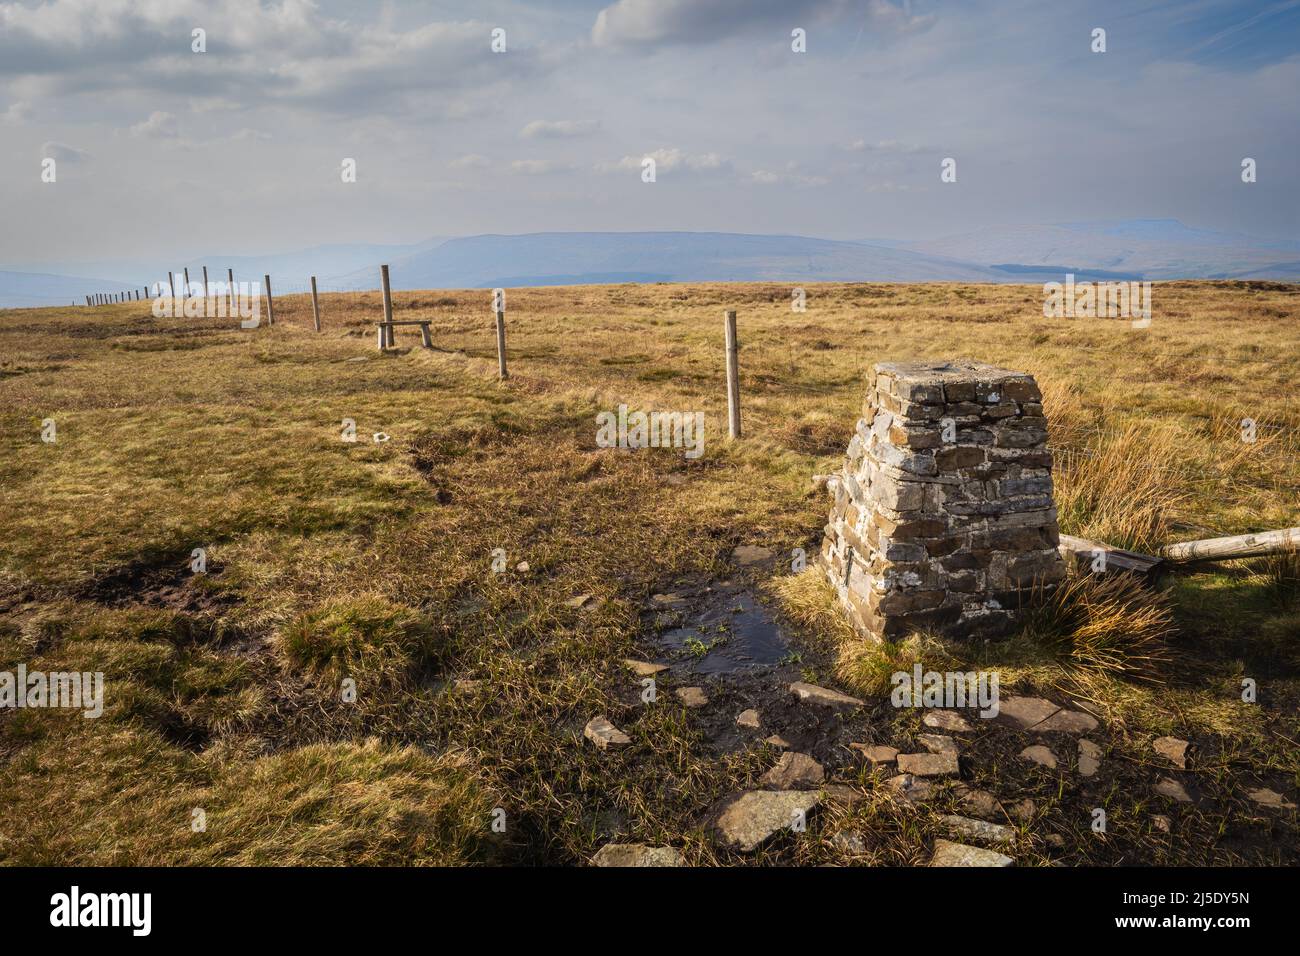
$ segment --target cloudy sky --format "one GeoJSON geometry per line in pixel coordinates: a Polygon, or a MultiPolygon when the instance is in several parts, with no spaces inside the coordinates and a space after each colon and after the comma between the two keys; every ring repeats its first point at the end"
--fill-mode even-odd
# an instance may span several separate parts
{"type": "Polygon", "coordinates": [[[1190,225],[1282,238],[1300,238],[1300,0],[1001,0],[517,0],[346,2],[327,0],[0,0],[0,263],[153,255],[258,254],[327,243],[418,241],[432,236],[565,230],[711,230],[856,238],[929,238],[1000,224],[1176,217],[1190,225]],[[1242,157],[1257,161],[1258,183],[1241,183],[1242,157]],[[957,160],[957,183],[940,183],[943,158],[957,160]],[[657,158],[657,182],[642,183],[641,160],[657,158]],[[1091,53],[1093,29],[1106,29],[1106,53],[1091,53]],[[40,181],[45,158],[56,160],[56,183],[40,181]],[[206,53],[191,52],[195,28],[206,30],[206,53]],[[356,160],[357,182],[341,182],[346,158],[356,160]],[[791,50],[794,29],[806,31],[806,53],[791,50]],[[504,30],[506,52],[491,50],[495,29],[504,30]]]}

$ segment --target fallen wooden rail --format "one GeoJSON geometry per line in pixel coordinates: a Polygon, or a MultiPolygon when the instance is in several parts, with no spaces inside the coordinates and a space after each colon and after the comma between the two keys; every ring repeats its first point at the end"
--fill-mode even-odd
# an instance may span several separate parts
{"type": "Polygon", "coordinates": [[[1172,544],[1161,550],[1161,557],[1170,562],[1179,563],[1212,560],[1227,560],[1300,551],[1300,527],[1172,544]]]}
{"type": "Polygon", "coordinates": [[[1064,534],[1060,535],[1060,550],[1063,556],[1082,570],[1122,571],[1149,576],[1174,566],[1190,565],[1200,562],[1219,561],[1300,552],[1300,527],[1172,544],[1162,549],[1159,555],[1148,555],[1117,548],[1103,543],[1064,534]]]}
{"type": "Polygon", "coordinates": [[[1072,558],[1083,570],[1122,571],[1148,575],[1164,563],[1162,558],[1116,548],[1107,544],[1062,534],[1059,536],[1061,552],[1068,562],[1072,558]],[[1102,563],[1098,564],[1099,554],[1102,563]]]}

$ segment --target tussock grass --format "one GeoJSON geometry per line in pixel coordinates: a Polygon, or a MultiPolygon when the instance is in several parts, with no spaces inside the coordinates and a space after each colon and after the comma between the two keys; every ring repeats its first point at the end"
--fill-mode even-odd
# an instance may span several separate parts
{"type": "Polygon", "coordinates": [[[1173,522],[1190,494],[1182,478],[1180,438],[1172,429],[1134,424],[1105,428],[1091,435],[1079,449],[1063,448],[1057,458],[1055,494],[1062,531],[1142,553],[1154,553],[1171,540],[1173,522]]]}
{"type": "Polygon", "coordinates": [[[1050,650],[1082,688],[1095,688],[1103,682],[1119,678],[1160,682],[1168,670],[1172,658],[1170,640],[1174,633],[1172,611],[1167,596],[1148,587],[1133,575],[1076,573],[1045,594],[1040,593],[1026,617],[1024,629],[1029,639],[1050,650]]]}
{"type": "Polygon", "coordinates": [[[426,619],[410,608],[394,604],[379,596],[360,596],[347,599],[335,599],[300,615],[280,632],[276,640],[287,664],[335,681],[348,677],[369,683],[397,683],[431,671],[452,655],[450,636],[437,623],[426,619]]]}

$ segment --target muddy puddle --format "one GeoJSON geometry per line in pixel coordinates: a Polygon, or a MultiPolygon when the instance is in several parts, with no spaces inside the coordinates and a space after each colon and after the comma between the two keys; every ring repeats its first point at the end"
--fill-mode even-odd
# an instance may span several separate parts
{"type": "Polygon", "coordinates": [[[790,645],[773,616],[741,585],[723,582],[688,593],[657,594],[652,603],[660,630],[656,640],[660,663],[669,664],[675,670],[703,675],[727,675],[780,665],[790,658],[790,645]]]}

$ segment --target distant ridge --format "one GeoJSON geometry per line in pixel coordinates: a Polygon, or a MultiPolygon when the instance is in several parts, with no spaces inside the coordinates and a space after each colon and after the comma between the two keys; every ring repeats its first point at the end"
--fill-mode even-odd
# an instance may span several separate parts
{"type": "Polygon", "coordinates": [[[143,285],[188,266],[195,282],[206,263],[213,281],[221,281],[230,267],[239,281],[256,280],[269,273],[278,293],[303,292],[314,273],[323,292],[376,289],[379,263],[389,263],[395,289],[478,288],[647,282],[771,281],[792,283],[821,281],[1015,283],[1058,281],[1071,272],[1080,281],[1194,279],[1300,280],[1300,241],[1267,239],[1189,227],[1172,218],[987,227],[970,233],[923,241],[832,240],[801,236],[706,232],[545,232],[514,235],[488,234],[455,238],[435,237],[415,244],[336,244],[265,256],[212,256],[176,263],[108,262],[59,264],[73,274],[55,275],[24,271],[0,272],[0,308],[80,303],[90,293],[120,291],[143,285]],[[82,278],[91,274],[114,274],[123,281],[82,278]]]}

